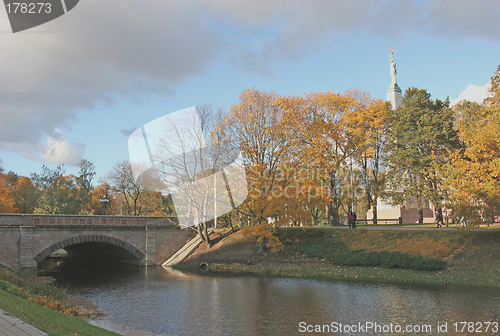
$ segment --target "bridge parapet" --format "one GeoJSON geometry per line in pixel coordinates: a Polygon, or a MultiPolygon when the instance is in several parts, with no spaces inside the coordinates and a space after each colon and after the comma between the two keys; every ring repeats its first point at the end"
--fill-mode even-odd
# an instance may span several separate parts
{"type": "Polygon", "coordinates": [[[54,215],[20,214],[0,214],[0,226],[27,226],[50,225],[115,225],[138,226],[178,226],[178,221],[176,217],[148,217],[126,216],[116,216],[72,215],[54,215]]]}
{"type": "Polygon", "coordinates": [[[0,264],[28,269],[37,267],[38,263],[55,251],[62,248],[66,248],[75,250],[92,249],[98,244],[103,253],[109,253],[117,258],[121,262],[144,266],[160,265],[181,247],[185,244],[188,237],[187,231],[181,229],[176,217],[142,217],[120,216],[90,216],[68,215],[39,215],[1,214],[0,219],[0,264]]]}

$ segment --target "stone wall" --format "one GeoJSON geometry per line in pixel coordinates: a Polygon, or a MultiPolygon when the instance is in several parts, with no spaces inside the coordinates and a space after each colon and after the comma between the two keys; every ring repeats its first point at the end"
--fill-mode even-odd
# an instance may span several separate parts
{"type": "Polygon", "coordinates": [[[165,260],[183,246],[187,240],[186,231],[179,228],[175,218],[142,217],[98,216],[65,216],[43,215],[0,215],[0,263],[13,267],[28,268],[35,268],[39,262],[58,249],[77,244],[88,243],[97,243],[117,246],[124,250],[128,251],[128,259],[121,260],[124,262],[145,266],[161,265],[165,260]]]}

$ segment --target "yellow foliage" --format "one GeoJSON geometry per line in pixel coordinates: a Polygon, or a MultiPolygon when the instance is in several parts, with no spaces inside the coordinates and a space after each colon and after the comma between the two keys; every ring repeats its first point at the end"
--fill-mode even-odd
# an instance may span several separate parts
{"type": "Polygon", "coordinates": [[[466,215],[471,211],[475,211],[475,218],[480,217],[484,220],[491,220],[496,211],[500,211],[500,86],[500,65],[492,81],[491,96],[482,105],[466,102],[456,106],[457,124],[460,138],[465,147],[450,154],[450,164],[444,172],[452,194],[450,200],[453,206],[466,215]]]}
{"type": "Polygon", "coordinates": [[[15,205],[15,201],[11,194],[12,190],[10,186],[7,183],[5,179],[5,175],[1,174],[0,175],[0,213],[12,213],[16,212],[15,205]]]}
{"type": "Polygon", "coordinates": [[[274,235],[276,228],[271,224],[264,222],[259,223],[261,224],[245,226],[241,231],[244,238],[249,241],[255,241],[259,243],[264,242],[271,251],[275,252],[283,248],[283,244],[279,241],[278,237],[274,235]]]}

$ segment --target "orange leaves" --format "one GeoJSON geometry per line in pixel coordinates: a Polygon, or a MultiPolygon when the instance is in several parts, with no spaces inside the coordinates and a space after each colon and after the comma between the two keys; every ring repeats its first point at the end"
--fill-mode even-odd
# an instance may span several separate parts
{"type": "Polygon", "coordinates": [[[5,178],[5,174],[0,174],[0,213],[12,213],[16,212],[15,209],[15,201],[11,194],[12,190],[10,186],[8,184],[5,178]]]}
{"type": "Polygon", "coordinates": [[[260,243],[264,242],[271,250],[271,251],[275,252],[283,248],[283,244],[280,242],[278,237],[274,235],[276,228],[269,224],[265,222],[261,222],[260,224],[249,226],[245,226],[242,230],[242,234],[245,239],[252,241],[256,241],[260,243]]]}
{"type": "Polygon", "coordinates": [[[452,192],[452,201],[460,211],[466,209],[475,211],[478,217],[491,222],[496,212],[500,211],[500,104],[500,85],[500,65],[492,79],[491,96],[481,105],[475,103],[463,102],[454,107],[460,139],[465,147],[450,154],[450,164],[445,173],[447,180],[452,192]]]}
{"type": "Polygon", "coordinates": [[[373,139],[373,133],[385,127],[385,104],[370,97],[367,93],[353,90],[345,93],[325,92],[312,93],[301,96],[281,96],[273,92],[262,92],[255,89],[248,89],[241,94],[239,102],[231,107],[231,112],[215,130],[229,143],[239,146],[244,156],[249,186],[249,198],[239,211],[255,219],[259,223],[268,218],[275,220],[276,225],[304,224],[312,222],[317,223],[320,212],[337,197],[333,189],[337,189],[331,179],[341,175],[336,172],[348,164],[347,159],[357,156],[371,156],[380,149],[377,139],[373,139]],[[311,175],[303,171],[315,171],[311,175]]]}

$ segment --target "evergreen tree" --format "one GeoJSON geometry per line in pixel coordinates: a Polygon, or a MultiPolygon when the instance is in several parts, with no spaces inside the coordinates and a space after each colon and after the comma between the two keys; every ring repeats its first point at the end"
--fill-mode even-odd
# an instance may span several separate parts
{"type": "Polygon", "coordinates": [[[453,112],[449,107],[449,100],[431,100],[431,95],[424,89],[410,88],[406,91],[401,104],[389,117],[388,126],[387,154],[385,158],[385,163],[387,167],[386,180],[387,184],[386,197],[391,199],[394,204],[401,204],[405,202],[408,206],[416,203],[419,210],[419,222],[423,223],[423,207],[425,203],[431,202],[437,210],[441,211],[446,192],[443,186],[443,181],[438,172],[439,166],[444,165],[448,158],[448,150],[457,148],[459,143],[454,124],[453,112]]]}

